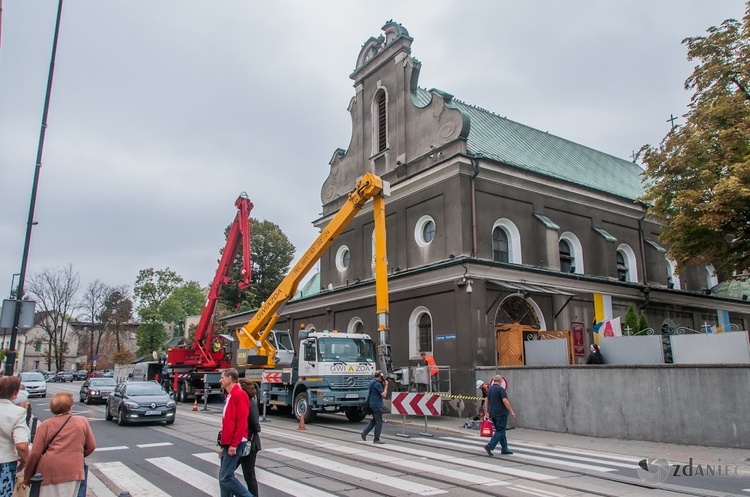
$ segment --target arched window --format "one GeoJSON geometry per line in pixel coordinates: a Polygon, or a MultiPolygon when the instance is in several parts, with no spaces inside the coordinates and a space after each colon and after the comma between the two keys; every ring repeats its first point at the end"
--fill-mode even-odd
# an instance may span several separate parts
{"type": "Polygon", "coordinates": [[[361,318],[357,317],[353,317],[350,321],[347,327],[347,333],[361,334],[365,334],[365,328],[361,318]]]}
{"type": "Polygon", "coordinates": [[[681,289],[681,281],[679,276],[676,271],[676,262],[666,257],[667,269],[667,284],[668,288],[681,289]]]}
{"type": "Polygon", "coordinates": [[[625,255],[622,251],[618,250],[616,256],[617,272],[618,280],[623,281],[628,281],[628,270],[627,259],[625,255]]]}
{"type": "Polygon", "coordinates": [[[575,258],[575,254],[566,240],[562,239],[559,242],[560,270],[565,273],[574,272],[575,270],[574,262],[575,258]]]}
{"type": "Polygon", "coordinates": [[[634,282],[638,282],[638,278],[635,254],[631,247],[626,244],[621,244],[618,248],[616,253],[617,275],[619,281],[634,282]]]}
{"type": "Polygon", "coordinates": [[[508,219],[503,218],[494,223],[492,231],[493,260],[499,262],[507,262],[515,264],[522,264],[520,232],[514,223],[508,219]]]}
{"type": "Polygon", "coordinates": [[[584,267],[582,246],[578,238],[572,232],[565,232],[561,234],[559,243],[560,265],[562,272],[580,274],[584,274],[584,267]]]}
{"type": "Polygon", "coordinates": [[[507,234],[503,228],[498,226],[493,229],[492,237],[493,259],[496,262],[509,262],[509,255],[508,238],[507,234]]]}
{"type": "Polygon", "coordinates": [[[375,94],[373,102],[373,150],[374,154],[380,153],[386,150],[388,146],[387,141],[387,95],[384,88],[380,88],[375,94]]]}
{"type": "Polygon", "coordinates": [[[414,309],[409,319],[409,354],[410,360],[419,360],[421,352],[431,352],[433,339],[432,318],[428,309],[421,306],[414,309]]]}

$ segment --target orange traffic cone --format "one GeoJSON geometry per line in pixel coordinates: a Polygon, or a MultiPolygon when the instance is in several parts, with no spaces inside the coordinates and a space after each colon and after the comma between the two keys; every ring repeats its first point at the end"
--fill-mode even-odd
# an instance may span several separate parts
{"type": "Polygon", "coordinates": [[[298,430],[306,430],[305,425],[305,415],[303,412],[300,416],[299,421],[298,430]]]}
{"type": "Polygon", "coordinates": [[[192,409],[192,411],[198,411],[198,407],[197,398],[195,398],[194,403],[192,409]]]}

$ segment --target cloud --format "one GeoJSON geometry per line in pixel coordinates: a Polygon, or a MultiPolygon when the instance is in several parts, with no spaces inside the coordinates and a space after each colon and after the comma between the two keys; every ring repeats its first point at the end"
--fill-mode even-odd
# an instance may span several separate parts
{"type": "MultiPolygon", "coordinates": [[[[666,118],[684,113],[689,97],[681,87],[691,70],[681,40],[743,13],[740,3],[726,0],[609,3],[593,1],[524,3],[503,1],[359,2],[200,2],[193,0],[109,2],[82,0],[65,5],[37,202],[28,271],[71,263],[80,272],[83,286],[97,278],[110,285],[133,284],[140,268],[169,266],[185,278],[207,284],[213,278],[224,229],[235,216],[234,199],[245,190],[256,205],[252,216],[278,223],[301,253],[317,235],[311,223],[321,212],[320,191],[333,150],[349,146],[352,125],[346,109],[354,93],[350,76],[362,44],[390,18],[402,23],[414,39],[412,55],[423,63],[419,84],[444,90],[463,100],[526,124],[624,158],[645,143],[658,143],[669,129],[666,118]]],[[[20,266],[57,1],[12,1],[4,3],[0,66],[0,278],[10,278],[20,266]]]]}

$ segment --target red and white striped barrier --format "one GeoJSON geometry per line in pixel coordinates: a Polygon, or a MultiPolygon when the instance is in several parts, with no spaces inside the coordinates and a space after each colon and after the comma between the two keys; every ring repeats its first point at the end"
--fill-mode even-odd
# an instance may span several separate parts
{"type": "Polygon", "coordinates": [[[441,412],[441,398],[439,395],[415,393],[408,393],[402,392],[393,395],[391,399],[391,413],[393,414],[423,416],[439,416],[441,412]]]}
{"type": "Polygon", "coordinates": [[[262,381],[265,383],[282,383],[282,372],[263,372],[262,377],[262,381]]]}

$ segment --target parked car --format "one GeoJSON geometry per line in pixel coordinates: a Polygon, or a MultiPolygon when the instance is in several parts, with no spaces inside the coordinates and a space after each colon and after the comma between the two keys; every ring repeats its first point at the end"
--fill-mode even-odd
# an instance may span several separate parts
{"type": "Polygon", "coordinates": [[[75,380],[86,380],[88,376],[88,371],[86,370],[79,370],[74,373],[75,380]]]}
{"type": "Polygon", "coordinates": [[[58,371],[48,371],[43,373],[44,376],[46,381],[52,381],[57,372],[58,371]]]}
{"type": "Polygon", "coordinates": [[[108,370],[101,373],[101,377],[109,378],[113,378],[114,377],[114,373],[112,370],[108,370]]]}
{"type": "Polygon", "coordinates": [[[106,402],[110,393],[113,392],[116,386],[114,379],[110,378],[92,378],[86,380],[80,389],[79,396],[80,402],[84,402],[89,405],[95,402],[106,402]]]}
{"type": "Polygon", "coordinates": [[[122,382],[117,384],[112,394],[108,396],[105,411],[105,419],[109,421],[116,417],[119,426],[131,423],[165,421],[169,426],[175,422],[176,404],[156,381],[137,381],[135,382],[122,382]]]}
{"type": "Polygon", "coordinates": [[[44,375],[40,372],[23,372],[19,374],[19,376],[21,382],[25,387],[28,393],[29,397],[35,396],[46,397],[47,385],[44,375]]]}
{"type": "Polygon", "coordinates": [[[74,382],[74,375],[72,371],[66,371],[58,371],[55,375],[52,380],[54,382],[74,382]]]}

